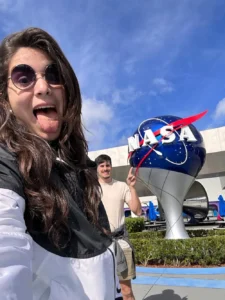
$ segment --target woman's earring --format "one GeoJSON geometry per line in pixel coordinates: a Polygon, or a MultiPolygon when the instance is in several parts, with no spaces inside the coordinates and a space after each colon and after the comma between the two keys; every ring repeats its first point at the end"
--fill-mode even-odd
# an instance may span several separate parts
{"type": "Polygon", "coordinates": [[[9,112],[12,113],[12,110],[10,108],[9,112]]]}

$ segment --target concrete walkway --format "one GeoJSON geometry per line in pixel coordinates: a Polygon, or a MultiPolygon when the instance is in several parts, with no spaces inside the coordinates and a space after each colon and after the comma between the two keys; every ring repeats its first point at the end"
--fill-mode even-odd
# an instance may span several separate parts
{"type": "Polygon", "coordinates": [[[132,282],[136,300],[198,300],[202,299],[207,300],[225,299],[225,267],[213,268],[151,268],[137,267],[137,278],[132,282]]]}

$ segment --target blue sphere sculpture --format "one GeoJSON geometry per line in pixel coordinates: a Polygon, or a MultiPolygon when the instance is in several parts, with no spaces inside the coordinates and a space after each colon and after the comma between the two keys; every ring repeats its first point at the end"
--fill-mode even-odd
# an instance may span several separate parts
{"type": "Polygon", "coordinates": [[[129,155],[130,165],[136,169],[136,174],[140,181],[151,190],[152,193],[156,195],[164,211],[167,227],[166,238],[173,239],[181,239],[189,237],[185,229],[182,215],[183,201],[188,191],[202,167],[205,161],[206,153],[202,136],[201,134],[192,123],[202,117],[206,112],[184,119],[174,116],[162,116],[148,119],[142,122],[134,133],[134,135],[128,139],[129,155]]]}
{"type": "MultiPolygon", "coordinates": [[[[143,162],[140,167],[157,168],[169,170],[183,173],[191,176],[196,177],[204,164],[206,155],[206,151],[204,146],[203,139],[200,133],[196,128],[196,127],[191,124],[188,126],[196,139],[196,142],[190,142],[186,140],[182,141],[179,140],[182,128],[174,131],[175,136],[175,140],[170,143],[163,143],[164,137],[160,134],[155,137],[159,142],[155,148],[143,162]]],[[[139,142],[144,138],[144,133],[147,129],[151,129],[153,133],[161,129],[163,126],[168,125],[178,120],[182,120],[183,119],[173,116],[159,116],[161,117],[152,118],[141,123],[138,129],[133,133],[139,135],[139,142]]],[[[137,167],[141,160],[149,151],[153,147],[149,144],[148,146],[142,147],[133,152],[130,158],[130,163],[132,167],[137,167]]]]}

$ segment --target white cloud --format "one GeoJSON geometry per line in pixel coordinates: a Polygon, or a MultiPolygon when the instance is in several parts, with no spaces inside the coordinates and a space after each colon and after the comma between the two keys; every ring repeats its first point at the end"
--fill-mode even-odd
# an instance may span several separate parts
{"type": "MultiPolygon", "coordinates": [[[[172,83],[168,81],[163,78],[155,78],[153,81],[153,85],[156,91],[157,92],[161,94],[174,92],[173,91],[175,90],[172,83]]],[[[151,92],[153,92],[152,90],[151,92]]]]}
{"type": "Polygon", "coordinates": [[[143,92],[137,90],[133,87],[131,86],[126,87],[128,88],[122,89],[118,89],[113,92],[112,97],[112,102],[115,104],[122,103],[120,104],[129,105],[130,103],[130,102],[134,101],[143,95],[143,92]]]}
{"type": "Polygon", "coordinates": [[[154,97],[157,96],[157,92],[153,90],[150,90],[149,95],[154,97]]]}
{"type": "Polygon", "coordinates": [[[7,10],[9,7],[9,1],[7,0],[0,0],[0,11],[4,11],[3,12],[7,10]]]}
{"type": "Polygon", "coordinates": [[[135,60],[133,59],[129,59],[127,60],[126,60],[124,64],[124,68],[125,72],[129,75],[134,75],[135,73],[135,65],[134,67],[135,63],[135,60]]]}
{"type": "Polygon", "coordinates": [[[119,139],[117,144],[119,145],[117,146],[123,146],[128,144],[128,137],[124,135],[121,135],[123,136],[119,139]]]}
{"type": "Polygon", "coordinates": [[[225,116],[225,98],[224,98],[218,102],[216,106],[216,108],[213,114],[213,119],[216,120],[217,120],[225,116]]]}
{"type": "MultiPolygon", "coordinates": [[[[2,12],[6,12],[12,10],[10,11],[14,10],[13,11],[17,10],[20,6],[19,7],[20,2],[19,0],[0,0],[0,11],[2,12]]],[[[22,0],[20,1],[22,2],[24,1],[22,0]]]]}
{"type": "Polygon", "coordinates": [[[85,135],[89,143],[91,143],[93,147],[97,148],[101,147],[105,137],[106,137],[109,132],[109,125],[114,116],[114,112],[113,108],[106,103],[102,101],[99,101],[93,98],[87,98],[83,97],[83,106],[82,108],[83,122],[85,130],[85,135]]]}

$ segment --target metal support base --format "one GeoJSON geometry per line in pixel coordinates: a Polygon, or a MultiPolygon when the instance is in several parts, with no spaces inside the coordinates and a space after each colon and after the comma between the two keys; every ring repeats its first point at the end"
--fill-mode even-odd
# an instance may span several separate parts
{"type": "Polygon", "coordinates": [[[166,222],[166,239],[185,239],[189,237],[185,228],[183,218],[183,202],[186,195],[189,189],[194,182],[195,178],[191,176],[173,171],[163,170],[165,169],[147,168],[139,168],[137,177],[144,183],[157,198],[161,205],[164,211],[166,222]]]}

